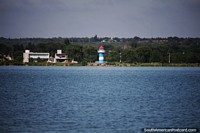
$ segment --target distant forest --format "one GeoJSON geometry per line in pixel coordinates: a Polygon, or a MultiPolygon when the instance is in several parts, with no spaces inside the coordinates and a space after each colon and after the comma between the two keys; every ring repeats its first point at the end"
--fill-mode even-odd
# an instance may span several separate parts
{"type": "Polygon", "coordinates": [[[103,45],[106,51],[105,56],[105,60],[110,63],[115,62],[120,62],[120,58],[123,63],[187,63],[200,63],[200,38],[180,38],[176,37],[160,38],[142,38],[138,37],[128,38],[120,38],[116,37],[112,38],[108,37],[103,37],[99,38],[96,34],[95,36],[90,38],[86,37],[78,38],[60,38],[62,37],[54,38],[23,38],[13,39],[0,37],[0,64],[3,65],[10,63],[15,65],[22,64],[23,56],[23,52],[27,49],[33,52],[49,52],[53,57],[57,49],[62,49],[63,52],[67,54],[70,60],[75,60],[79,62],[84,62],[88,63],[98,61],[98,56],[97,51],[99,46],[103,45]],[[7,60],[6,56],[9,56],[13,59],[10,61],[7,60]]]}

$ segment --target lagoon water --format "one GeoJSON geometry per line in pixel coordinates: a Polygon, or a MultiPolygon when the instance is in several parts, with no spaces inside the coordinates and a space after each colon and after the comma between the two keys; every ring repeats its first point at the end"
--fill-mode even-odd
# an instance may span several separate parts
{"type": "Polygon", "coordinates": [[[143,128],[199,128],[200,124],[200,67],[51,67],[45,66],[41,67],[35,66],[0,66],[0,132],[18,132],[22,133],[27,132],[41,133],[45,132],[90,133],[141,133],[143,128]]]}

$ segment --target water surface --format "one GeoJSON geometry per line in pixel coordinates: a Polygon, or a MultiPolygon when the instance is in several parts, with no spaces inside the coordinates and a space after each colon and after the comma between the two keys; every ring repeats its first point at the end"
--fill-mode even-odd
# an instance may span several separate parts
{"type": "Polygon", "coordinates": [[[32,67],[24,66],[0,66],[0,131],[5,132],[62,132],[107,133],[123,132],[140,133],[142,128],[152,127],[167,128],[199,128],[200,118],[200,68],[196,67],[45,67],[47,66],[40,67],[36,66],[32,67]]]}

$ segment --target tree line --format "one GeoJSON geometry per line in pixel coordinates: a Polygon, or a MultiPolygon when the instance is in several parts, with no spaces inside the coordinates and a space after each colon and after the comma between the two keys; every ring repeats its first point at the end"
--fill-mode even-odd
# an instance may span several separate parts
{"type": "Polygon", "coordinates": [[[164,63],[200,63],[200,38],[180,38],[176,37],[160,38],[141,38],[137,37],[129,38],[108,38],[110,37],[99,38],[95,35],[94,37],[88,39],[86,38],[34,38],[14,39],[4,38],[0,38],[0,63],[3,64],[8,63],[6,62],[17,64],[21,64],[23,59],[23,53],[26,48],[33,52],[49,52],[51,56],[55,56],[54,55],[57,49],[62,49],[63,52],[67,54],[70,60],[75,60],[81,63],[85,63],[94,62],[98,60],[98,55],[97,51],[99,46],[102,45],[104,46],[106,52],[105,55],[105,60],[108,62],[114,62],[135,63],[151,63],[155,62],[164,63]],[[10,56],[13,60],[8,62],[5,56],[10,56]],[[102,40],[106,40],[103,43],[102,40]],[[111,39],[113,41],[107,41],[111,39]]]}

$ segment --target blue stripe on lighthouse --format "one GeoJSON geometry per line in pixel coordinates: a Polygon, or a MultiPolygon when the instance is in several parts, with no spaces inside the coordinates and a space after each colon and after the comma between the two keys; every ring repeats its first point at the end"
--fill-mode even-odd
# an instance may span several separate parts
{"type": "Polygon", "coordinates": [[[103,53],[99,53],[99,57],[103,57],[105,55],[103,53]]]}
{"type": "Polygon", "coordinates": [[[99,63],[104,63],[104,54],[103,53],[99,53],[99,63]]]}

